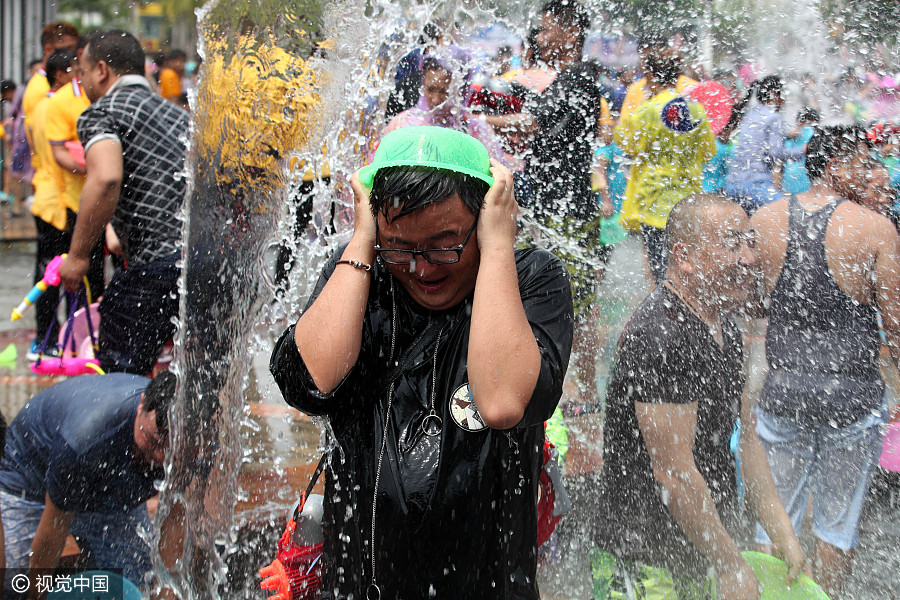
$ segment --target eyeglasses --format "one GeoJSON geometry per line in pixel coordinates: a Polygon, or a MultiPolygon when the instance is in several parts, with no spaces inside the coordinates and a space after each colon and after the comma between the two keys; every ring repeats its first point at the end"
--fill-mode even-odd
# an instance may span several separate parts
{"type": "MultiPolygon", "coordinates": [[[[377,245],[375,247],[375,252],[386,263],[396,265],[410,265],[418,254],[422,256],[428,263],[441,265],[458,263],[464,249],[476,227],[478,220],[477,216],[461,244],[455,247],[418,250],[383,248],[377,245]]],[[[376,238],[377,236],[377,223],[376,225],[376,238]]]]}

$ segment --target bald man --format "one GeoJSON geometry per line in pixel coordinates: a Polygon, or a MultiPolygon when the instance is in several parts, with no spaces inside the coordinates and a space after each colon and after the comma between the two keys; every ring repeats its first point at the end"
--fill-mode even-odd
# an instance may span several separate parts
{"type": "Polygon", "coordinates": [[[618,344],[616,362],[608,389],[600,518],[594,538],[602,550],[593,552],[595,588],[606,590],[596,598],[611,596],[641,587],[659,597],[713,599],[718,593],[731,600],[759,599],[757,580],[733,540],[739,526],[740,491],[734,474],[740,457],[746,496],[791,566],[792,577],[802,572],[807,560],[777,495],[761,444],[750,426],[739,431],[738,455],[733,454],[729,443],[740,421],[751,420],[750,406],[743,393],[745,380],[741,333],[726,314],[746,302],[755,259],[749,220],[739,205],[722,196],[697,193],[680,201],[671,211],[666,228],[669,255],[666,281],[652,292],[633,315],[618,344]]]}

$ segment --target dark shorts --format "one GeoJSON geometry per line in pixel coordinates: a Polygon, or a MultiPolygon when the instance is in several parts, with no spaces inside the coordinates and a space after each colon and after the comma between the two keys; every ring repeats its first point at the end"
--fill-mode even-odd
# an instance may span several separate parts
{"type": "MultiPolygon", "coordinates": [[[[34,278],[35,284],[43,278],[46,268],[55,257],[69,251],[76,218],[76,214],[67,209],[67,230],[60,230],[36,216],[34,217],[37,235],[36,240],[37,244],[34,278]]],[[[50,286],[41,296],[35,304],[36,328],[36,338],[39,344],[46,338],[49,347],[56,346],[59,330],[59,324],[57,316],[60,294],[63,289],[59,286],[50,286]]],[[[104,244],[102,238],[92,249],[87,276],[91,298],[96,299],[104,294],[104,244]]]]}
{"type": "Polygon", "coordinates": [[[162,345],[176,332],[173,318],[178,316],[178,281],[180,270],[176,265],[178,254],[174,254],[146,264],[116,271],[99,306],[100,317],[99,356],[100,367],[106,372],[123,372],[146,375],[152,370],[162,345]]]}

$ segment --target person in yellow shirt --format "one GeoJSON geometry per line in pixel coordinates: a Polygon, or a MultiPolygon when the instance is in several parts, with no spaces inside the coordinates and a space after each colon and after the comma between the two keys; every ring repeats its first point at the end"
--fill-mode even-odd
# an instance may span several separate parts
{"type": "MultiPolygon", "coordinates": [[[[65,143],[70,142],[78,142],[77,129],[77,119],[86,108],[90,105],[90,101],[84,91],[78,78],[74,77],[71,82],[63,86],[47,101],[45,128],[55,162],[64,170],[65,190],[64,200],[67,208],[74,212],[78,212],[81,190],[84,183],[85,164],[76,159],[65,143]]],[[[76,55],[84,50],[81,40],[76,55]]]]}
{"type": "Polygon", "coordinates": [[[45,69],[46,61],[55,50],[64,49],[75,50],[78,39],[78,33],[74,26],[64,22],[56,22],[46,25],[41,31],[41,42],[43,53],[43,61],[38,70],[29,80],[22,101],[22,106],[27,128],[30,115],[38,103],[45,98],[50,89],[47,79],[45,69]]]}
{"type": "MultiPolygon", "coordinates": [[[[70,224],[79,210],[81,194],[85,179],[85,166],[82,149],[77,134],[77,121],[82,112],[91,104],[78,78],[74,77],[70,82],[62,86],[46,103],[44,119],[44,130],[55,162],[62,170],[64,185],[63,198],[70,224]],[[77,148],[81,150],[80,160],[73,155],[72,148],[77,148]]],[[[87,277],[93,300],[103,294],[105,286],[104,271],[104,244],[102,239],[93,250],[87,277]]],[[[80,60],[84,50],[91,38],[90,33],[80,37],[76,49],[76,62],[80,60]]]]}
{"type": "Polygon", "coordinates": [[[668,253],[664,232],[669,213],[678,201],[701,190],[703,165],[715,154],[714,136],[707,121],[705,110],[700,104],[682,97],[675,89],[679,74],[681,61],[674,50],[656,52],[646,60],[648,87],[653,97],[620,121],[614,133],[614,140],[634,161],[632,166],[620,217],[620,222],[626,230],[641,233],[651,273],[657,284],[665,281],[668,253]]]}
{"type": "MultiPolygon", "coordinates": [[[[263,196],[284,187],[284,166],[293,151],[302,150],[308,141],[316,118],[316,109],[321,101],[318,94],[318,73],[311,68],[303,57],[293,55],[278,47],[274,37],[261,42],[250,36],[242,36],[234,48],[216,44],[210,44],[203,77],[198,88],[199,105],[206,108],[196,114],[198,125],[197,147],[202,161],[210,165],[220,163],[218,183],[227,187],[241,183],[248,173],[253,181],[253,190],[263,196]]],[[[290,167],[298,166],[291,161],[290,167]]]]}
{"type": "MultiPolygon", "coordinates": [[[[640,48],[641,69],[645,76],[629,85],[620,112],[620,121],[623,120],[642,104],[651,98],[652,94],[648,87],[648,79],[646,75],[648,71],[647,62],[657,55],[664,55],[676,51],[670,48],[665,40],[657,37],[645,37],[639,42],[640,48]]],[[[675,90],[682,95],[685,89],[698,81],[679,73],[675,85],[675,90]]]]}
{"type": "MultiPolygon", "coordinates": [[[[212,42],[208,45],[203,74],[197,88],[200,110],[194,113],[198,123],[194,139],[202,164],[215,167],[217,171],[204,179],[215,179],[215,195],[227,197],[235,213],[233,221],[237,226],[253,216],[275,212],[282,200],[281,190],[289,188],[288,197],[294,205],[294,238],[299,239],[308,224],[313,208],[313,194],[323,184],[328,185],[330,173],[322,151],[322,160],[311,164],[296,159],[291,154],[308,149],[321,100],[318,94],[321,74],[307,58],[290,53],[279,47],[273,34],[266,32],[257,37],[244,33],[232,47],[224,42],[212,42]]],[[[282,296],[289,286],[289,272],[295,260],[293,245],[281,245],[275,275],[276,295],[282,296]]]]}
{"type": "Polygon", "coordinates": [[[182,80],[184,75],[187,55],[183,50],[177,49],[173,49],[166,55],[166,59],[163,67],[160,72],[159,83],[159,93],[166,99],[178,104],[183,93],[182,80]]]}
{"type": "MultiPolygon", "coordinates": [[[[71,236],[71,229],[64,199],[65,189],[63,170],[55,161],[46,133],[46,111],[51,97],[62,87],[68,84],[74,76],[75,51],[61,48],[53,52],[46,62],[46,76],[50,89],[45,96],[32,110],[30,120],[26,121],[29,140],[33,152],[32,161],[36,170],[32,181],[35,191],[32,207],[37,233],[37,242],[34,283],[40,281],[48,264],[54,257],[67,251],[71,236]]],[[[28,360],[37,360],[39,351],[44,339],[49,339],[46,355],[59,355],[56,347],[59,325],[56,314],[59,298],[59,287],[50,287],[38,300],[35,307],[36,335],[27,354],[28,360]]]]}

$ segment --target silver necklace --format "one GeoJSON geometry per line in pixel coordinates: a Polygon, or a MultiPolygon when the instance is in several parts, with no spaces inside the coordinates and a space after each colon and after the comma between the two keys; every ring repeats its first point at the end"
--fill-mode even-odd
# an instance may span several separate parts
{"type": "MultiPolygon", "coordinates": [[[[375,538],[376,532],[377,496],[386,446],[386,442],[394,391],[394,382],[391,381],[387,395],[387,404],[382,435],[382,444],[379,452],[373,496],[370,547],[372,580],[366,590],[366,600],[380,600],[382,595],[380,587],[377,583],[376,570],[375,538]]],[[[442,420],[435,409],[437,353],[443,330],[443,326],[438,333],[434,354],[430,406],[430,412],[424,419],[422,423],[422,430],[425,435],[432,437],[439,435],[442,428],[442,420]],[[433,422],[435,426],[430,428],[426,425],[433,422]]],[[[393,277],[390,278],[390,288],[392,305],[391,345],[389,359],[389,364],[393,362],[395,350],[397,325],[397,311],[393,277]]]]}
{"type": "Polygon", "coordinates": [[[432,437],[439,435],[442,429],[442,419],[437,413],[435,409],[436,385],[436,372],[437,366],[438,350],[443,330],[443,326],[439,331],[436,342],[433,360],[432,385],[430,400],[430,411],[423,420],[422,425],[422,430],[425,435],[432,437]],[[434,426],[430,428],[427,425],[432,422],[434,426]]]}

